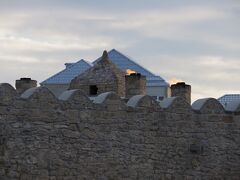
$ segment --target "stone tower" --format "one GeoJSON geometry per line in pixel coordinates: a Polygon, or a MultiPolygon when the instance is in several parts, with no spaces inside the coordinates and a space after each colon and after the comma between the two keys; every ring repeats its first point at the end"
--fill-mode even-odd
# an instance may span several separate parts
{"type": "Polygon", "coordinates": [[[184,98],[190,105],[191,103],[191,86],[186,84],[183,82],[179,82],[179,83],[171,85],[171,94],[172,98],[174,96],[178,96],[184,98]]]}
{"type": "Polygon", "coordinates": [[[109,60],[107,51],[104,51],[102,56],[100,60],[92,67],[72,80],[70,84],[70,88],[68,89],[80,89],[90,96],[95,96],[105,92],[113,91],[114,92],[118,95],[122,97],[125,97],[125,73],[119,69],[109,60]]]}
{"type": "Polygon", "coordinates": [[[32,88],[33,87],[37,87],[37,81],[35,80],[30,79],[32,78],[20,78],[20,80],[16,80],[15,86],[18,93],[20,94],[27,90],[28,89],[32,88]]]}

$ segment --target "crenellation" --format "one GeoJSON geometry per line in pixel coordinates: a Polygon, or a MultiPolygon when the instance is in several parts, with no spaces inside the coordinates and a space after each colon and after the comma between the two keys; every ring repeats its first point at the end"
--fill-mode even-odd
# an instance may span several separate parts
{"type": "MultiPolygon", "coordinates": [[[[166,110],[171,108],[175,112],[174,108],[187,109],[191,106],[181,97],[174,97],[166,98],[158,103],[151,97],[147,95],[136,95],[127,100],[120,98],[116,93],[112,92],[108,92],[99,94],[98,96],[89,98],[84,92],[79,89],[68,90],[64,92],[57,98],[48,88],[44,87],[34,87],[29,89],[24,92],[19,97],[14,88],[10,85],[5,83],[0,85],[0,98],[6,98],[0,102],[8,101],[12,98],[13,105],[21,107],[23,106],[23,101],[28,100],[26,101],[33,100],[37,102],[35,103],[42,101],[55,103],[66,102],[70,102],[73,104],[82,104],[83,107],[87,106],[91,104],[100,104],[98,105],[104,104],[108,101],[119,101],[120,104],[124,103],[126,106],[135,108],[136,107],[155,107],[162,108],[166,110]],[[8,98],[5,97],[8,96],[8,98]]],[[[230,103],[228,107],[224,108],[216,99],[212,98],[201,99],[197,100],[193,103],[191,108],[193,111],[205,114],[222,114],[229,113],[227,114],[235,113],[239,113],[240,105],[238,101],[230,103]]]]}
{"type": "Polygon", "coordinates": [[[161,108],[157,101],[151,97],[147,95],[136,95],[132,97],[131,97],[127,103],[127,106],[136,107],[141,107],[148,108],[152,107],[157,108],[161,108]]]}
{"type": "Polygon", "coordinates": [[[75,90],[68,90],[62,93],[58,98],[59,101],[63,104],[64,108],[71,109],[77,108],[78,109],[86,109],[93,108],[94,106],[92,102],[89,98],[82,90],[78,89],[73,89],[75,90]]]}
{"type": "Polygon", "coordinates": [[[193,110],[192,109],[190,105],[184,98],[180,97],[172,97],[168,98],[163,99],[165,100],[160,101],[160,106],[166,111],[168,111],[174,113],[192,113],[193,110]]]}
{"type": "Polygon", "coordinates": [[[220,102],[213,98],[203,98],[205,99],[200,99],[195,101],[192,105],[193,110],[197,111],[195,112],[200,112],[204,114],[223,114],[225,113],[225,109],[224,108],[220,102]]]}
{"type": "Polygon", "coordinates": [[[107,93],[103,93],[94,98],[93,103],[97,105],[99,105],[103,107],[107,108],[108,111],[114,111],[125,110],[127,108],[125,103],[123,99],[122,99],[114,92],[105,92],[107,93]]]}
{"type": "MultiPolygon", "coordinates": [[[[59,101],[55,96],[48,88],[44,87],[35,87],[27,90],[21,95],[19,100],[17,101],[23,101],[17,104],[21,105],[21,104],[27,109],[44,109],[50,111],[59,107],[60,106],[60,102],[59,101]]],[[[19,108],[21,108],[20,106],[19,108]]]]}
{"type": "Polygon", "coordinates": [[[116,100],[114,101],[119,100],[120,102],[120,98],[119,95],[118,97],[116,93],[112,92],[106,92],[104,93],[103,93],[94,98],[93,103],[97,104],[101,104],[106,103],[110,100],[116,100]]]}
{"type": "Polygon", "coordinates": [[[5,83],[1,83],[0,86],[0,104],[8,105],[12,103],[16,98],[18,95],[17,96],[17,91],[9,84],[5,83]]]}

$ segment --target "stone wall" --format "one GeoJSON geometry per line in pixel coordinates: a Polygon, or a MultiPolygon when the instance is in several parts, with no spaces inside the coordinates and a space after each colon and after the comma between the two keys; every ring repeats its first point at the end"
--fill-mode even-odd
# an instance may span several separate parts
{"type": "Polygon", "coordinates": [[[101,94],[91,101],[81,90],[70,90],[63,93],[58,99],[45,87],[28,89],[20,97],[14,88],[7,84],[0,84],[0,179],[7,180],[43,180],[47,179],[54,180],[101,179],[99,180],[134,179],[150,180],[171,179],[182,180],[201,179],[240,180],[240,104],[236,106],[233,111],[226,112],[216,99],[204,99],[196,101],[192,107],[181,98],[169,98],[161,102],[160,105],[149,96],[141,95],[133,96],[126,104],[115,93],[109,92],[101,94]]]}

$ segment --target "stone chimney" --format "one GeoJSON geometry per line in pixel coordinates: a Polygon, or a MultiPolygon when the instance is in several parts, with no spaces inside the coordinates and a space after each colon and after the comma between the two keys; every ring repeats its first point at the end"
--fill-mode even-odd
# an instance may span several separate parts
{"type": "Polygon", "coordinates": [[[139,73],[131,73],[133,74],[125,75],[125,84],[126,94],[126,98],[129,98],[135,95],[145,95],[146,93],[146,76],[144,76],[139,73]]]}
{"type": "Polygon", "coordinates": [[[20,80],[16,80],[15,86],[18,93],[20,94],[27,90],[28,89],[32,88],[33,87],[37,87],[37,81],[35,80],[30,79],[32,78],[21,78],[20,80]]]}
{"type": "Polygon", "coordinates": [[[179,82],[179,83],[171,85],[171,95],[172,97],[177,96],[184,98],[190,105],[191,103],[191,86],[186,84],[184,83],[186,82],[179,82]]]}

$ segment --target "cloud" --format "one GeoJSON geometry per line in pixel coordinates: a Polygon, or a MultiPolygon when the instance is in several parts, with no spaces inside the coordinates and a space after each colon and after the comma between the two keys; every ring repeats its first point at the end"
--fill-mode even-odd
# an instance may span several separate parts
{"type": "Polygon", "coordinates": [[[226,93],[235,92],[240,93],[240,87],[238,82],[240,62],[240,58],[233,58],[208,55],[203,56],[187,57],[182,57],[174,58],[171,56],[159,56],[151,58],[151,63],[146,63],[143,65],[156,72],[162,72],[159,74],[167,80],[171,80],[173,76],[174,77],[192,85],[193,100],[196,100],[197,98],[212,97],[218,98],[219,97],[226,93]]]}
{"type": "MultiPolygon", "coordinates": [[[[198,41],[216,46],[220,46],[226,48],[233,48],[237,50],[240,47],[239,42],[231,38],[224,38],[214,35],[217,33],[201,28],[195,28],[195,25],[201,23],[221,21],[229,17],[229,14],[220,10],[216,7],[208,7],[186,6],[184,7],[177,7],[166,9],[157,9],[140,11],[136,9],[126,14],[117,11],[116,13],[112,14],[112,12],[97,10],[99,11],[82,9],[80,10],[65,8],[44,11],[40,10],[21,12],[18,17],[19,12],[17,11],[12,14],[10,19],[15,17],[16,27],[9,26],[8,31],[9,29],[8,35],[15,38],[20,37],[17,41],[32,40],[33,47],[37,46],[41,50],[43,48],[49,50],[62,49],[63,45],[68,49],[96,49],[96,45],[99,48],[107,48],[119,43],[122,48],[125,44],[133,44],[139,36],[146,39],[151,38],[159,38],[177,41],[198,41]],[[135,33],[132,38],[128,37],[131,32],[135,33]]],[[[24,46],[19,45],[23,48],[29,47],[30,41],[24,46]]],[[[4,22],[8,21],[9,17],[5,14],[4,22]]],[[[0,35],[5,34],[6,39],[6,28],[4,33],[0,29],[0,35]]],[[[15,43],[17,46],[18,42],[15,43]]]]}
{"type": "Polygon", "coordinates": [[[240,48],[240,44],[236,36],[239,32],[240,28],[235,22],[232,22],[236,15],[233,13],[228,11],[224,11],[223,8],[215,7],[208,8],[203,6],[201,7],[190,6],[188,7],[176,8],[172,9],[162,10],[148,10],[140,12],[134,12],[127,17],[122,17],[117,21],[112,22],[110,25],[111,28],[118,29],[133,31],[137,32],[143,36],[147,38],[161,38],[166,40],[183,41],[193,41],[211,45],[220,48],[230,49],[237,50],[240,48]]]}
{"type": "MultiPolygon", "coordinates": [[[[128,29],[132,29],[141,28],[146,29],[147,25],[151,25],[148,27],[156,26],[156,27],[174,24],[186,24],[194,22],[195,23],[201,21],[211,20],[220,18],[225,17],[225,14],[216,10],[216,9],[205,8],[191,7],[187,7],[183,8],[179,8],[163,10],[160,11],[158,10],[151,11],[151,10],[139,12],[133,12],[129,17],[129,13],[127,18],[124,17],[123,21],[114,22],[111,27],[117,28],[128,29]]],[[[138,29],[141,30],[143,29],[138,29]]],[[[154,32],[156,31],[151,31],[154,32]]]]}
{"type": "Polygon", "coordinates": [[[72,1],[67,2],[62,0],[54,1],[34,1],[24,0],[20,2],[0,0],[1,4],[0,31],[0,49],[1,75],[0,80],[4,82],[8,81],[13,83],[15,79],[25,76],[29,76],[40,81],[63,69],[65,62],[73,62],[83,58],[90,61],[100,56],[103,50],[115,48],[132,57],[139,63],[168,80],[174,77],[183,80],[192,85],[194,99],[209,96],[217,97],[228,92],[236,92],[240,87],[237,82],[239,75],[240,50],[239,37],[240,27],[238,20],[240,7],[238,2],[218,0],[208,1],[204,0],[200,2],[183,0],[167,1],[151,0],[147,3],[143,0],[121,1],[72,1]]]}
{"type": "Polygon", "coordinates": [[[196,58],[197,64],[201,66],[205,66],[205,68],[213,68],[219,70],[237,70],[240,66],[240,59],[233,59],[227,60],[220,56],[201,56],[196,58]]]}
{"type": "Polygon", "coordinates": [[[3,42],[3,43],[0,47],[7,49],[11,48],[17,51],[30,51],[28,50],[37,51],[44,51],[46,52],[51,51],[55,51],[66,50],[64,51],[71,50],[85,50],[101,48],[108,46],[110,46],[109,44],[111,43],[107,42],[107,38],[103,40],[100,39],[102,38],[95,38],[95,41],[88,41],[87,39],[78,37],[71,41],[71,40],[70,36],[69,39],[64,39],[67,37],[54,41],[51,38],[48,42],[47,40],[33,39],[22,37],[13,36],[9,36],[7,37],[0,37],[1,42],[3,42]]]}

